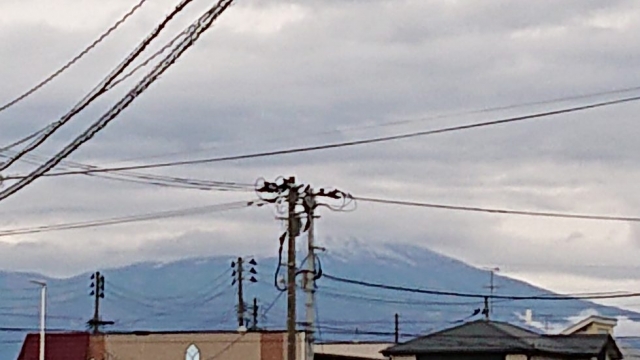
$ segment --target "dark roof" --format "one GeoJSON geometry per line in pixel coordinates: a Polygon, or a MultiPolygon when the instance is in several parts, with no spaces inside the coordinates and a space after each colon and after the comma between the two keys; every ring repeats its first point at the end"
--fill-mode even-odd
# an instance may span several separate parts
{"type": "Polygon", "coordinates": [[[469,352],[474,353],[521,353],[525,354],[542,353],[572,356],[585,355],[589,357],[599,355],[607,346],[613,359],[618,359],[622,357],[613,339],[608,334],[586,335],[543,335],[507,323],[481,320],[468,323],[424,336],[392,347],[383,351],[385,355],[469,352]]]}
{"type": "Polygon", "coordinates": [[[574,334],[570,335],[558,335],[544,336],[556,343],[559,343],[567,351],[587,353],[598,354],[603,350],[608,343],[610,338],[609,334],[574,334]]]}
{"type": "MultiPolygon", "coordinates": [[[[63,333],[61,334],[49,334],[45,335],[45,340],[46,360],[86,360],[88,357],[88,352],[90,341],[90,335],[87,333],[63,333]]],[[[39,334],[28,334],[25,339],[20,353],[17,360],[39,360],[39,344],[40,338],[39,334]]]]}

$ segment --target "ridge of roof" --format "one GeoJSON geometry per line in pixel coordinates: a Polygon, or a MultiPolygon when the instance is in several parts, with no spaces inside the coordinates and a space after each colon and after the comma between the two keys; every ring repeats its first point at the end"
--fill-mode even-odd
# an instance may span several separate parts
{"type": "Polygon", "coordinates": [[[590,355],[599,353],[610,344],[614,346],[613,350],[619,353],[614,339],[608,334],[592,334],[552,335],[536,333],[528,329],[504,322],[481,320],[476,320],[419,337],[386,349],[380,352],[385,355],[393,354],[467,352],[507,352],[518,351],[570,355],[590,355]]]}
{"type": "Polygon", "coordinates": [[[540,337],[540,335],[518,327],[508,323],[504,322],[490,321],[486,321],[487,324],[491,326],[498,331],[503,333],[517,341],[521,343],[526,347],[530,347],[533,351],[536,348],[534,344],[525,340],[520,336],[512,333],[511,331],[515,330],[519,332],[525,332],[529,335],[535,335],[536,337],[540,337]]]}

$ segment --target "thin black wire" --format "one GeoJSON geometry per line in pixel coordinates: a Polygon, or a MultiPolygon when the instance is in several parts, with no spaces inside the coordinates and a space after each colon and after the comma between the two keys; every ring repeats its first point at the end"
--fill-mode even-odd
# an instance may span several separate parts
{"type": "Polygon", "coordinates": [[[477,109],[457,112],[416,119],[408,119],[385,122],[385,123],[359,127],[348,128],[345,130],[356,129],[363,129],[375,127],[399,125],[420,122],[428,120],[436,120],[460,116],[486,113],[520,108],[539,105],[545,105],[570,101],[585,99],[607,95],[622,94],[632,92],[640,91],[640,86],[630,87],[610,90],[577,95],[573,95],[564,97],[520,103],[508,105],[498,106],[481,109],[477,109]]]}
{"type": "Polygon", "coordinates": [[[221,356],[229,350],[229,349],[242,340],[247,333],[241,333],[238,338],[231,342],[226,346],[214,355],[206,359],[207,360],[213,360],[220,357],[221,356]]]}
{"type": "Polygon", "coordinates": [[[154,316],[175,314],[177,312],[184,312],[185,309],[192,309],[201,307],[211,303],[213,301],[220,298],[226,294],[228,294],[231,289],[231,285],[226,285],[219,291],[204,298],[196,298],[183,302],[167,302],[166,300],[158,301],[153,300],[147,301],[142,300],[136,295],[129,295],[123,292],[121,288],[116,287],[111,289],[109,295],[123,301],[155,311],[154,316]]]}
{"type": "Polygon", "coordinates": [[[278,300],[283,296],[284,292],[278,292],[278,294],[274,297],[273,301],[269,304],[263,312],[261,316],[264,320],[265,319],[270,310],[274,307],[278,300]]]}
{"type": "MultiPolygon", "coordinates": [[[[619,94],[633,92],[640,90],[640,86],[631,87],[590,93],[537,101],[514,104],[484,108],[456,112],[413,119],[407,119],[383,122],[370,125],[356,126],[319,132],[312,134],[312,136],[323,135],[373,128],[423,122],[430,120],[434,120],[450,118],[466,115],[480,114],[512,109],[521,108],[530,106],[547,104],[558,103],[607,95],[619,94]]],[[[156,155],[133,158],[129,160],[138,160],[164,157],[186,153],[200,152],[217,148],[218,147],[210,147],[194,151],[177,151],[156,155]]],[[[279,137],[269,139],[272,141],[291,140],[293,137],[279,137]]],[[[295,139],[302,139],[299,135],[295,139]]]]}
{"type": "MultiPolygon", "coordinates": [[[[640,100],[640,96],[630,97],[555,110],[502,119],[455,126],[431,130],[419,131],[396,135],[368,138],[357,140],[301,147],[236,155],[190,160],[115,167],[106,167],[87,170],[55,172],[42,175],[47,177],[74,175],[92,173],[99,173],[128,170],[134,170],[180,166],[261,158],[268,157],[325,150],[386,142],[433,135],[499,125],[537,119],[542,119],[553,116],[638,101],[640,100]]],[[[5,178],[14,180],[27,178],[25,176],[14,176],[5,178]]]]}
{"type": "Polygon", "coordinates": [[[150,56],[142,62],[129,72],[118,79],[108,86],[108,90],[116,86],[124,81],[133,75],[138,71],[146,66],[155,59],[164,53],[168,49],[172,46],[183,36],[187,34],[187,31],[183,31],[178,34],[166,44],[156,52],[150,56]]]}
{"type": "Polygon", "coordinates": [[[177,304],[183,305],[194,302],[194,299],[198,299],[198,301],[202,301],[201,297],[207,296],[214,291],[219,289],[219,287],[225,283],[219,280],[224,280],[224,277],[231,273],[232,269],[229,268],[209,281],[205,288],[201,287],[200,291],[194,293],[190,292],[185,295],[173,296],[150,296],[141,292],[123,287],[108,281],[106,283],[110,288],[113,287],[120,290],[122,292],[128,292],[139,298],[144,298],[153,301],[173,301],[177,304]],[[186,297],[188,300],[184,301],[186,297]],[[183,300],[181,301],[175,301],[177,300],[183,300]]]}
{"type": "Polygon", "coordinates": [[[141,0],[135,5],[122,17],[88,46],[72,59],[41,82],[32,88],[16,98],[1,106],[0,107],[0,112],[1,112],[9,108],[23,100],[37,91],[56,78],[73,65],[88,53],[112,33],[139,9],[148,0],[141,0]]]}
{"type": "Polygon", "coordinates": [[[145,221],[155,220],[204,213],[225,211],[249,207],[257,204],[257,201],[240,201],[220,204],[165,211],[128,216],[81,222],[64,223],[34,227],[11,229],[0,231],[0,237],[12,236],[57,231],[98,227],[145,221]]]}
{"type": "Polygon", "coordinates": [[[0,149],[0,153],[1,153],[5,152],[24,143],[40,135],[46,131],[47,131],[49,127],[48,126],[44,128],[25,137],[12,143],[1,148],[0,149]]]}
{"type": "Polygon", "coordinates": [[[108,91],[108,87],[148,46],[159,35],[169,22],[183,10],[192,0],[182,0],[171,13],[169,13],[161,23],[128,55],[126,59],[119,64],[109,75],[66,114],[59,120],[38,131],[41,135],[35,140],[22,149],[14,156],[0,165],[0,171],[4,170],[10,166],[23,156],[38,147],[43,143],[59,129],[99,97],[108,91]]]}
{"type": "Polygon", "coordinates": [[[501,209],[481,207],[459,206],[411,201],[407,201],[367,197],[353,196],[355,200],[382,204],[406,206],[429,208],[445,210],[463,211],[470,212],[478,212],[496,214],[503,214],[529,216],[588,220],[612,221],[635,222],[640,222],[640,217],[619,216],[578,214],[551,212],[543,212],[529,211],[501,209]]]}
{"type": "Polygon", "coordinates": [[[625,298],[631,298],[640,297],[640,293],[631,292],[626,294],[594,295],[590,296],[574,296],[566,295],[544,296],[526,296],[504,295],[489,295],[474,293],[468,293],[449,291],[432,290],[400,286],[383,284],[364,281],[351,279],[330,275],[325,273],[323,277],[337,282],[374,288],[404,292],[416,293],[432,295],[482,299],[487,298],[513,300],[534,300],[557,301],[580,300],[614,299],[625,298]]]}
{"type": "MultiPolygon", "coordinates": [[[[87,176],[122,182],[184,189],[191,189],[207,191],[252,191],[253,185],[248,183],[244,184],[235,182],[209,180],[168,176],[159,175],[137,172],[116,172],[112,174],[84,174],[87,176]]],[[[71,161],[64,161],[60,163],[67,168],[74,168],[89,169],[94,168],[94,166],[71,161]]],[[[33,154],[27,154],[21,161],[34,165],[40,165],[39,161],[43,157],[33,154]]],[[[0,158],[8,156],[0,154],[0,158]]]]}
{"type": "MultiPolygon", "coordinates": [[[[91,139],[119,115],[123,111],[142,93],[147,89],[189,49],[193,46],[203,33],[210,29],[213,24],[226,9],[232,4],[234,0],[220,0],[189,26],[189,34],[186,38],[173,48],[171,52],[124,97],[102,116],[71,142],[41,166],[34,170],[25,178],[7,187],[4,191],[0,191],[0,200],[5,199],[19,191],[49,171],[85,143],[91,139]]],[[[19,155],[23,154],[32,150],[45,140],[41,140],[20,151],[19,155]]],[[[169,21],[171,17],[177,15],[182,9],[178,6],[165,21],[169,21]]],[[[7,163],[0,167],[1,170],[17,158],[14,157],[7,163]]],[[[45,138],[53,133],[55,129],[43,134],[45,138]]],[[[154,34],[155,36],[165,24],[164,21],[154,34]]],[[[185,6],[190,0],[183,0],[181,5],[185,6]]],[[[63,125],[60,123],[55,123],[58,127],[63,125]]],[[[122,66],[117,70],[123,70],[122,66]]]]}

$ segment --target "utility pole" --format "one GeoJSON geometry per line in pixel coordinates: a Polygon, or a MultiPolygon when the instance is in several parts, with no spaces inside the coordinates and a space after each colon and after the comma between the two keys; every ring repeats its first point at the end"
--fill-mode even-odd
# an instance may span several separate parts
{"type": "Polygon", "coordinates": [[[395,339],[395,343],[398,344],[399,342],[399,315],[397,312],[394,317],[395,329],[394,328],[395,339]]]}
{"type": "MultiPolygon", "coordinates": [[[[313,356],[313,346],[314,336],[313,332],[315,308],[315,280],[320,276],[321,271],[316,271],[315,267],[316,263],[315,250],[319,248],[314,245],[314,210],[317,206],[316,197],[326,197],[343,202],[336,206],[326,205],[333,211],[344,211],[349,204],[353,203],[353,197],[346,193],[338,190],[327,191],[322,189],[316,192],[308,185],[304,186],[296,183],[295,177],[288,178],[281,178],[275,182],[269,182],[263,179],[257,181],[261,184],[256,186],[256,191],[264,202],[281,205],[288,204],[286,219],[288,223],[287,231],[280,239],[280,259],[282,254],[285,239],[287,241],[287,288],[280,288],[276,281],[276,286],[279,290],[287,292],[287,360],[295,360],[297,355],[296,348],[297,343],[296,322],[296,283],[295,279],[297,274],[306,274],[303,278],[303,286],[307,295],[305,303],[306,315],[305,329],[306,333],[306,348],[304,353],[307,360],[311,360],[313,356]],[[301,232],[301,220],[297,211],[301,204],[307,216],[306,231],[308,231],[308,268],[301,271],[296,270],[296,238],[301,232]]],[[[278,210],[282,213],[284,209],[278,206],[278,210]]]]}
{"type": "Polygon", "coordinates": [[[91,290],[90,295],[94,297],[94,314],[92,319],[87,322],[87,323],[92,329],[93,334],[98,334],[100,331],[100,327],[104,325],[112,325],[115,323],[112,321],[102,321],[100,314],[100,300],[105,298],[105,292],[104,294],[105,287],[105,279],[103,275],[98,271],[90,276],[91,282],[90,286],[91,290]]]}
{"type": "MultiPolygon", "coordinates": [[[[232,281],[232,285],[235,285],[237,282],[237,319],[239,327],[246,327],[245,320],[246,306],[245,308],[244,295],[244,260],[242,257],[238,257],[236,261],[231,261],[231,267],[234,269],[232,273],[233,280],[232,281]]],[[[258,280],[252,275],[249,279],[250,283],[254,283],[258,280]]],[[[257,265],[257,262],[253,259],[249,260],[249,264],[253,266],[257,265]]],[[[257,274],[256,270],[253,267],[248,271],[252,274],[257,274]]]]}
{"type": "Polygon", "coordinates": [[[93,334],[99,334],[100,312],[100,299],[104,297],[104,277],[99,271],[91,275],[92,284],[91,285],[92,290],[90,294],[94,296],[94,313],[92,321],[93,334]]]}
{"type": "Polygon", "coordinates": [[[490,297],[489,301],[488,310],[490,314],[493,314],[493,299],[494,291],[500,286],[496,286],[494,283],[495,272],[497,272],[501,270],[497,267],[487,269],[490,273],[490,284],[484,287],[490,289],[490,297]]]}
{"type": "Polygon", "coordinates": [[[304,287],[306,294],[305,311],[306,309],[306,360],[314,360],[314,352],[313,345],[315,341],[314,337],[315,307],[315,281],[316,271],[315,266],[316,264],[314,234],[314,227],[316,200],[314,195],[312,191],[304,198],[306,210],[307,208],[308,224],[307,234],[308,240],[308,246],[307,269],[304,283],[304,287]]]}
{"type": "Polygon", "coordinates": [[[298,187],[295,183],[295,178],[291,177],[289,180],[288,205],[288,245],[287,274],[287,340],[288,344],[287,349],[287,360],[296,360],[296,345],[297,340],[296,331],[296,284],[295,280],[296,272],[296,237],[299,229],[299,225],[296,211],[296,207],[299,198],[298,187]]]}
{"type": "Polygon", "coordinates": [[[257,298],[254,297],[253,301],[252,316],[253,321],[252,322],[252,329],[253,331],[257,331],[258,329],[258,314],[259,306],[258,308],[257,298]]]}
{"type": "Polygon", "coordinates": [[[237,311],[238,326],[243,328],[244,324],[244,316],[245,310],[244,306],[243,285],[243,259],[240,257],[238,257],[237,262],[237,280],[238,284],[237,291],[238,300],[237,311]]]}
{"type": "Polygon", "coordinates": [[[485,317],[485,320],[489,321],[490,319],[489,299],[489,298],[490,297],[486,296],[484,298],[484,310],[483,308],[482,313],[485,317]]]}

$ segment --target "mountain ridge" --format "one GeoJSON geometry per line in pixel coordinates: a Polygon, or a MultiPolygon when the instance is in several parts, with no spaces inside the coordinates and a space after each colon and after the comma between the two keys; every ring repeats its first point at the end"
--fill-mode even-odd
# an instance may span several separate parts
{"type": "MultiPolygon", "coordinates": [[[[235,311],[236,293],[231,284],[231,261],[237,257],[225,255],[193,258],[167,262],[148,261],[100,271],[106,276],[105,296],[101,308],[103,319],[115,321],[117,325],[104,329],[108,331],[157,330],[233,330],[237,328],[235,311]]],[[[356,339],[362,341],[374,340],[392,341],[395,313],[399,313],[403,339],[453,325],[471,318],[473,311],[483,306],[483,299],[457,298],[396,292],[355,286],[336,282],[325,277],[318,280],[316,316],[320,325],[318,338],[323,341],[356,339]]],[[[395,244],[376,247],[359,240],[349,240],[347,247],[330,246],[335,250],[319,253],[323,269],[328,274],[372,282],[419,288],[481,294],[488,279],[487,272],[460,261],[421,247],[395,244]]],[[[28,279],[43,278],[49,283],[47,328],[54,329],[83,330],[92,313],[93,300],[89,296],[89,273],[58,279],[27,272],[2,271],[0,275],[0,287],[6,291],[0,296],[0,312],[6,326],[36,331],[38,326],[39,293],[37,288],[29,286],[28,279]]],[[[638,313],[577,300],[566,300],[561,302],[511,301],[495,299],[493,315],[495,319],[525,326],[522,316],[527,309],[533,309],[534,319],[537,314],[549,314],[554,324],[564,324],[571,318],[589,311],[609,316],[640,317],[638,313]]],[[[268,329],[283,329],[286,312],[286,297],[273,286],[277,257],[256,256],[259,282],[245,286],[245,301],[250,307],[253,297],[257,297],[260,307],[259,326],[268,329]]],[[[501,285],[501,294],[524,296],[554,293],[518,280],[496,275],[496,284],[501,285]]],[[[15,358],[25,331],[6,332],[0,332],[0,358],[15,358]]],[[[304,294],[298,293],[299,320],[304,318],[304,294]]]]}

